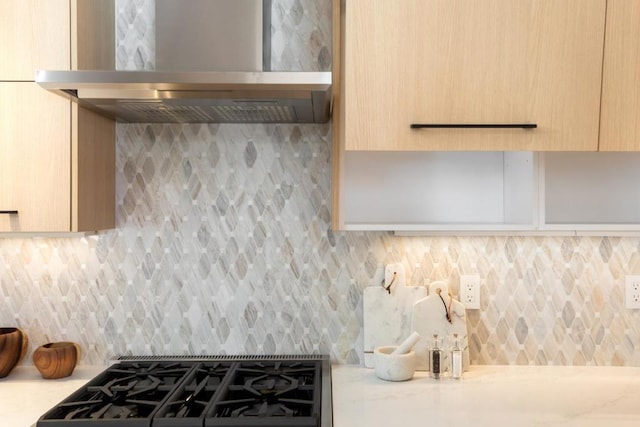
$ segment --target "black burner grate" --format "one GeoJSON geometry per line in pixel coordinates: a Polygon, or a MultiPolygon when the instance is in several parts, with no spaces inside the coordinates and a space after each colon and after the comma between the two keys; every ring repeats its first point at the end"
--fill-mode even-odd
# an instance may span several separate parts
{"type": "Polygon", "coordinates": [[[203,423],[202,419],[216,394],[227,381],[227,376],[232,368],[232,363],[214,362],[204,362],[197,365],[195,369],[170,397],[157,414],[153,422],[153,427],[173,427],[178,425],[178,418],[180,427],[202,427],[203,423]]]}
{"type": "Polygon", "coordinates": [[[259,425],[270,426],[318,426],[320,417],[320,371],[321,365],[313,362],[297,361],[259,361],[255,362],[239,362],[232,374],[228,386],[224,389],[205,420],[205,426],[255,426],[259,425]]]}
{"type": "Polygon", "coordinates": [[[331,425],[330,415],[321,411],[322,398],[330,400],[330,392],[322,392],[323,381],[330,391],[330,366],[327,357],[310,356],[289,360],[281,356],[255,357],[222,356],[189,358],[179,360],[144,358],[123,361],[109,368],[41,417],[37,427],[92,427],[108,426],[131,427],[221,427],[225,426],[244,427],[262,426],[283,427],[322,427],[331,425]]]}
{"type": "Polygon", "coordinates": [[[152,417],[173,390],[193,368],[192,363],[172,362],[142,362],[140,363],[120,363],[109,368],[60,404],[45,414],[38,422],[38,426],[109,426],[121,425],[135,427],[139,426],[150,427],[152,417]]]}

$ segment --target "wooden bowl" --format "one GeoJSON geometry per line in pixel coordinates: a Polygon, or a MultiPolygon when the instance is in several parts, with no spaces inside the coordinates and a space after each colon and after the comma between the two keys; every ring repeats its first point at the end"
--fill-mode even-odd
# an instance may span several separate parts
{"type": "Polygon", "coordinates": [[[0,378],[6,377],[25,355],[28,347],[28,339],[26,334],[21,330],[17,328],[0,328],[0,378]]]}
{"type": "Polygon", "coordinates": [[[71,375],[76,365],[78,357],[78,351],[77,344],[70,342],[56,342],[43,345],[37,348],[33,355],[33,362],[43,378],[48,379],[54,379],[63,378],[71,375]]]}

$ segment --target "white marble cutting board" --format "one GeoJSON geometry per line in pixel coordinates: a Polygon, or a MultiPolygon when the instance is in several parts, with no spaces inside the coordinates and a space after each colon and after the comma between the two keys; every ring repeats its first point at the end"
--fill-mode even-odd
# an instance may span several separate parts
{"type": "Polygon", "coordinates": [[[428,296],[414,303],[412,313],[411,330],[415,330],[422,337],[414,347],[416,354],[416,370],[429,370],[428,353],[434,342],[433,335],[438,334],[440,346],[443,351],[444,358],[443,367],[448,371],[449,361],[449,351],[453,343],[453,334],[458,334],[459,344],[463,350],[463,370],[467,372],[469,365],[469,358],[466,313],[464,305],[450,296],[447,283],[437,281],[430,284],[428,296]],[[451,313],[452,323],[447,322],[445,309],[443,302],[437,294],[437,289],[441,289],[441,294],[447,306],[451,303],[451,313]]]}
{"type": "Polygon", "coordinates": [[[412,307],[415,302],[427,296],[427,289],[422,286],[406,286],[405,273],[402,264],[388,264],[385,269],[385,284],[388,285],[396,272],[396,278],[390,289],[390,294],[380,285],[365,288],[363,296],[364,348],[365,366],[371,369],[374,365],[373,358],[373,351],[375,347],[399,344],[413,332],[410,327],[412,307]]]}

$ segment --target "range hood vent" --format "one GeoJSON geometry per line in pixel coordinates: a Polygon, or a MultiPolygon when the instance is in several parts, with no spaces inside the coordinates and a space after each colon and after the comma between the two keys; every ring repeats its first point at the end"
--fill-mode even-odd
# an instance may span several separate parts
{"type": "Polygon", "coordinates": [[[118,71],[112,70],[36,71],[36,82],[46,89],[70,96],[80,104],[105,116],[122,122],[167,123],[321,123],[329,121],[331,110],[331,72],[282,72],[270,71],[271,0],[191,0],[187,2],[156,0],[156,66],[162,68],[156,71],[118,71]]]}
{"type": "Polygon", "coordinates": [[[330,118],[331,72],[170,72],[148,71],[37,71],[36,80],[42,87],[63,94],[70,95],[82,105],[110,118],[123,122],[143,123],[325,123],[330,118]]]}

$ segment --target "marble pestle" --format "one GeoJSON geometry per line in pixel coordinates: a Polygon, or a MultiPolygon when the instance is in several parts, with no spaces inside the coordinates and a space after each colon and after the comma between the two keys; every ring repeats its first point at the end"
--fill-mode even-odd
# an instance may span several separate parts
{"type": "Polygon", "coordinates": [[[409,353],[414,346],[420,339],[420,335],[414,331],[411,335],[404,340],[391,354],[405,354],[409,353]]]}

